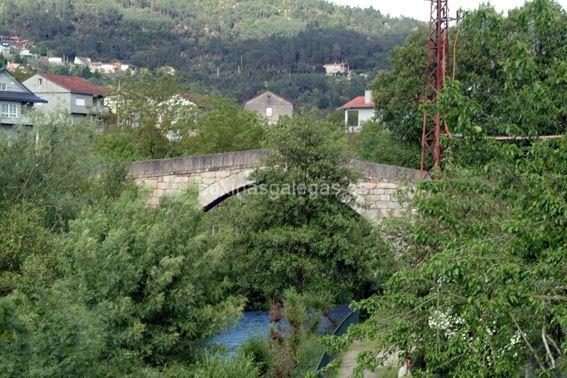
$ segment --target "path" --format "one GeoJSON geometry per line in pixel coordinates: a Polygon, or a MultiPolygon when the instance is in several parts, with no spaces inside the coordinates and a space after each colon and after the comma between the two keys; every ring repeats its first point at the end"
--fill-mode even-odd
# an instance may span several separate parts
{"type": "MultiPolygon", "coordinates": [[[[367,342],[355,341],[350,347],[342,356],[341,367],[338,374],[338,378],[346,378],[351,377],[357,365],[356,360],[357,357],[360,352],[371,350],[373,345],[367,342]]],[[[366,378],[393,378],[397,377],[397,368],[392,368],[384,367],[375,372],[365,371],[363,377],[366,378]]],[[[388,358],[387,364],[391,366],[397,366],[395,358],[388,358]]]]}

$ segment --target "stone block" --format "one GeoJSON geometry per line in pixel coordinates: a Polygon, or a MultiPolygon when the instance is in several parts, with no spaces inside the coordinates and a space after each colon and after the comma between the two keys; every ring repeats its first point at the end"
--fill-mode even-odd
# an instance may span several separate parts
{"type": "Polygon", "coordinates": [[[369,220],[372,221],[374,221],[381,217],[380,216],[381,214],[379,210],[369,210],[364,212],[363,216],[369,220]]]}
{"type": "Polygon", "coordinates": [[[393,183],[385,182],[381,182],[377,184],[377,188],[388,189],[394,189],[398,188],[398,185],[393,183]]]}
{"type": "Polygon", "coordinates": [[[365,189],[367,189],[371,190],[376,188],[377,184],[374,182],[363,182],[359,184],[359,186],[365,189]]]}
{"type": "Polygon", "coordinates": [[[205,171],[207,172],[202,172],[200,176],[201,176],[202,179],[216,179],[218,171],[205,171]]]}
{"type": "Polygon", "coordinates": [[[185,176],[176,176],[173,181],[175,183],[185,183],[189,182],[189,177],[185,176]]]}
{"type": "Polygon", "coordinates": [[[391,209],[399,209],[401,208],[400,204],[396,201],[390,201],[392,202],[388,202],[388,208],[391,209]]]}
{"type": "Polygon", "coordinates": [[[205,187],[209,186],[213,184],[219,180],[217,178],[209,177],[205,177],[201,179],[201,185],[203,185],[205,187]]]}
{"type": "Polygon", "coordinates": [[[374,195],[368,194],[370,195],[365,195],[364,198],[365,203],[370,204],[376,203],[380,201],[380,197],[382,197],[378,195],[374,195]]]}
{"type": "Polygon", "coordinates": [[[217,173],[216,177],[221,178],[225,178],[233,174],[234,172],[231,170],[220,170],[222,171],[217,171],[217,173]]]}

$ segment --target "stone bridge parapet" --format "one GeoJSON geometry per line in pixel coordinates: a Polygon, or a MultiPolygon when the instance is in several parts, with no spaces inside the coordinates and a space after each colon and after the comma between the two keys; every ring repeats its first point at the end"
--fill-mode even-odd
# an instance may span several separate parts
{"type": "MultiPolygon", "coordinates": [[[[207,155],[135,162],[126,164],[129,173],[136,183],[150,188],[151,194],[149,202],[150,206],[157,206],[161,197],[178,193],[192,185],[197,186],[199,193],[199,202],[203,209],[209,210],[225,199],[255,184],[247,178],[254,169],[261,166],[263,161],[268,155],[268,150],[251,150],[207,155]]],[[[421,172],[417,170],[357,160],[351,160],[348,165],[361,173],[361,179],[351,189],[359,204],[355,210],[374,222],[388,216],[396,216],[400,214],[404,205],[397,202],[395,192],[404,185],[415,185],[421,178],[421,172]]]]}

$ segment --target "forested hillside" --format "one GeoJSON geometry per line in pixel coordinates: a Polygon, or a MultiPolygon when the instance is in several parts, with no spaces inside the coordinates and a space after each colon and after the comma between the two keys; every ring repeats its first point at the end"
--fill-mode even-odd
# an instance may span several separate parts
{"type": "Polygon", "coordinates": [[[0,33],[20,35],[38,42],[40,47],[55,54],[68,56],[83,55],[102,60],[121,59],[142,67],[154,68],[169,65],[179,69],[187,81],[199,83],[204,87],[217,89],[242,100],[255,94],[258,90],[268,87],[304,105],[331,107],[361,92],[368,82],[363,77],[338,86],[323,77],[321,64],[345,61],[357,72],[371,73],[388,65],[388,55],[393,46],[400,43],[418,24],[412,19],[392,19],[375,10],[341,7],[319,0],[219,0],[215,1],[193,0],[39,0],[0,0],[0,33]]]}

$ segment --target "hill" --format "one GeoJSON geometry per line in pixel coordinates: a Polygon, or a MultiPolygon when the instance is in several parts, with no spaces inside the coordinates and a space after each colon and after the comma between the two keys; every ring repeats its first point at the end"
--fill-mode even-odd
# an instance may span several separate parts
{"type": "Polygon", "coordinates": [[[165,65],[179,69],[185,80],[231,95],[242,100],[267,87],[303,105],[324,107],[332,107],[362,91],[367,84],[367,76],[339,84],[321,75],[324,63],[346,61],[357,72],[371,73],[388,65],[388,56],[393,46],[400,43],[418,25],[417,21],[405,18],[399,19],[386,17],[376,10],[336,6],[321,0],[38,0],[0,0],[0,33],[17,34],[36,41],[42,50],[71,57],[78,55],[106,60],[121,59],[142,67],[154,68],[165,65]]]}

